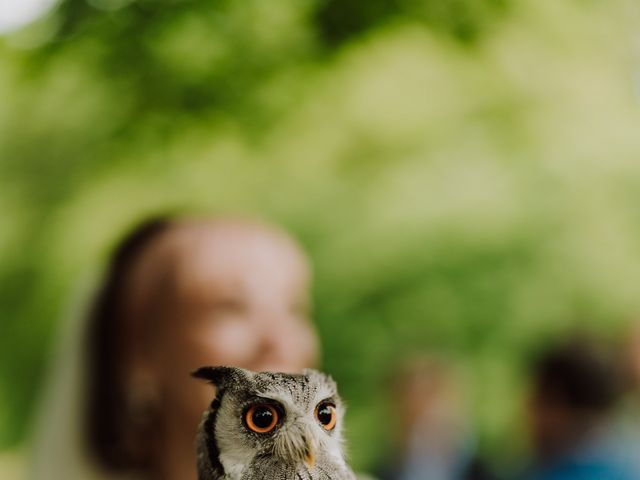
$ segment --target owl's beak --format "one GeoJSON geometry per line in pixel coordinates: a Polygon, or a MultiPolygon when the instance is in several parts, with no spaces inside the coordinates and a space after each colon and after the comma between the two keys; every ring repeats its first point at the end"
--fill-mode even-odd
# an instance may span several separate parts
{"type": "Polygon", "coordinates": [[[300,424],[291,426],[290,428],[283,428],[281,434],[276,438],[275,453],[288,463],[301,467],[304,464],[308,470],[315,468],[317,459],[317,454],[320,450],[320,445],[314,435],[313,428],[300,421],[300,424]]]}
{"type": "Polygon", "coordinates": [[[312,468],[315,466],[315,456],[312,450],[309,448],[306,455],[305,456],[304,461],[307,466],[307,467],[312,468]]]}

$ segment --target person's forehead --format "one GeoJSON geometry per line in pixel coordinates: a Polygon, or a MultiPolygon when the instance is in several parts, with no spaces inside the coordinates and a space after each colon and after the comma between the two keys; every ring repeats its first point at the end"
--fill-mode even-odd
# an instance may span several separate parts
{"type": "Polygon", "coordinates": [[[202,289],[227,289],[236,290],[264,286],[265,282],[275,286],[279,285],[283,286],[307,282],[308,268],[305,257],[293,241],[281,235],[255,228],[228,227],[206,228],[184,233],[176,244],[178,261],[177,277],[182,288],[197,290],[202,289]]]}

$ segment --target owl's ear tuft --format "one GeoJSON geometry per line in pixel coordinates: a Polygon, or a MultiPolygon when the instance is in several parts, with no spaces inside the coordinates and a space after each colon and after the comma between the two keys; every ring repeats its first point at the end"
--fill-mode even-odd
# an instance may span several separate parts
{"type": "Polygon", "coordinates": [[[224,387],[236,381],[241,378],[247,378],[250,372],[239,368],[223,366],[213,367],[208,366],[199,368],[191,373],[192,377],[205,380],[217,387],[224,387]]]}

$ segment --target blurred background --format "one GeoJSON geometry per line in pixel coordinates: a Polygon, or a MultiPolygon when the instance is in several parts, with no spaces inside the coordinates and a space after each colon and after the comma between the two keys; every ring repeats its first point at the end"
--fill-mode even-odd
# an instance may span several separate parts
{"type": "Polygon", "coordinates": [[[389,412],[395,407],[385,394],[395,367],[404,356],[427,351],[453,359],[464,372],[464,387],[481,456],[504,470],[526,453],[522,416],[526,365],[532,352],[552,339],[579,328],[607,340],[621,336],[640,311],[640,6],[633,0],[249,0],[245,1],[163,0],[2,0],[0,20],[0,477],[15,478],[24,470],[31,423],[59,330],[102,272],[108,253],[129,229],[146,216],[166,212],[252,214],[280,224],[300,240],[315,266],[314,312],[322,342],[323,368],[335,377],[349,406],[347,435],[353,465],[360,470],[374,470],[392,440],[389,412]]]}

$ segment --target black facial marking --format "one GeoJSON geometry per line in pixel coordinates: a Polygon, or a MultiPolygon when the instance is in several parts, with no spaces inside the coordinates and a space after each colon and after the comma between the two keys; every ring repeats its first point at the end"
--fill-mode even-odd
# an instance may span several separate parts
{"type": "Polygon", "coordinates": [[[220,472],[220,475],[224,475],[224,469],[219,459],[219,450],[215,439],[214,428],[215,430],[216,417],[221,403],[222,391],[219,390],[216,396],[210,406],[210,412],[204,423],[204,428],[206,432],[212,432],[206,445],[207,451],[212,468],[216,471],[220,472]]]}

